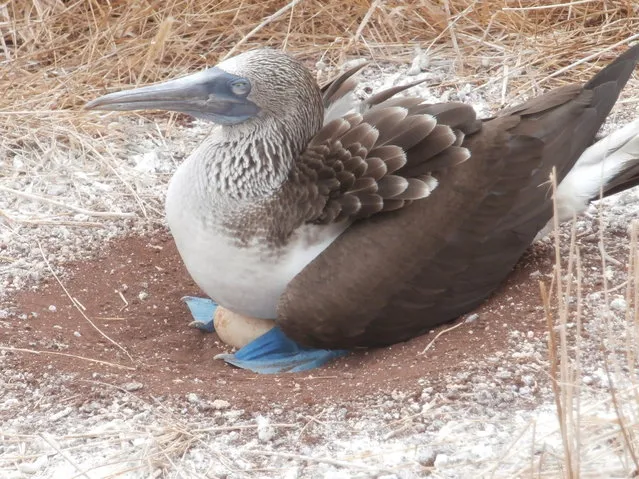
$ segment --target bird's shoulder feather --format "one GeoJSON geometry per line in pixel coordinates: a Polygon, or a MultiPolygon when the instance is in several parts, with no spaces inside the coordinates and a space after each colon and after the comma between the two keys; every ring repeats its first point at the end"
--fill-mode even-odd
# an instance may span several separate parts
{"type": "Polygon", "coordinates": [[[367,104],[364,113],[353,112],[329,122],[312,138],[306,149],[300,156],[292,173],[296,177],[292,183],[311,188],[314,206],[305,221],[322,224],[346,220],[364,219],[378,213],[397,210],[416,200],[427,197],[438,184],[433,174],[465,161],[470,155],[467,149],[461,146],[464,136],[480,127],[472,107],[459,103],[427,104],[414,97],[389,98],[384,95],[376,97],[385,100],[378,104],[367,104]]]}

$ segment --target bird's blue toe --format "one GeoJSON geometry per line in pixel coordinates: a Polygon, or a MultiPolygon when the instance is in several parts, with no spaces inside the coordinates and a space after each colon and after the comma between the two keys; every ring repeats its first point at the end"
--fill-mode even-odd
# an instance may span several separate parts
{"type": "MultiPolygon", "coordinates": [[[[308,348],[299,345],[284,334],[279,327],[275,327],[232,354],[220,354],[215,357],[224,360],[229,364],[261,374],[272,374],[286,372],[298,372],[313,369],[321,366],[332,359],[343,356],[348,352],[344,350],[331,350],[308,348]]],[[[183,298],[190,310],[194,320],[190,325],[208,332],[214,332],[213,319],[217,304],[210,299],[187,296],[183,298]]]]}
{"type": "Polygon", "coordinates": [[[317,368],[332,359],[345,355],[348,351],[342,350],[331,350],[308,348],[299,345],[284,334],[278,326],[270,330],[233,354],[222,354],[215,356],[235,366],[263,374],[270,374],[286,372],[298,372],[317,368]]]}
{"type": "Polygon", "coordinates": [[[181,299],[185,301],[191,313],[193,320],[188,326],[193,327],[209,333],[214,332],[214,325],[213,323],[215,311],[218,305],[213,301],[207,298],[202,298],[196,297],[186,296],[181,299]]]}

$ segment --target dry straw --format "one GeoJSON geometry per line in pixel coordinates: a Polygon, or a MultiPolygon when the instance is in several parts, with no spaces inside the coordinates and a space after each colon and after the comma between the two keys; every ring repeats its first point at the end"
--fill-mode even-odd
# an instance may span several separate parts
{"type": "MultiPolygon", "coordinates": [[[[75,148],[87,144],[94,135],[116,137],[123,133],[116,129],[108,132],[95,116],[77,114],[77,110],[89,99],[108,90],[154,82],[214,64],[228,53],[267,45],[290,50],[313,65],[319,59],[331,67],[352,56],[366,56],[378,61],[408,61],[417,45],[424,50],[447,49],[457,58],[457,80],[480,85],[504,72],[503,65],[520,66],[515,72],[533,69],[539,79],[585,58],[609,47],[624,42],[639,30],[639,20],[633,0],[577,1],[553,4],[548,2],[520,0],[484,1],[460,0],[433,1],[295,0],[291,2],[279,0],[250,1],[220,0],[173,0],[158,2],[118,0],[110,1],[15,0],[0,3],[0,136],[5,151],[22,148],[45,148],[44,138],[54,138],[75,148]]],[[[568,77],[579,78],[593,64],[578,64],[568,77]]],[[[531,81],[520,75],[509,80],[511,87],[531,81]]],[[[601,61],[606,61],[618,51],[607,51],[601,61]]]]}

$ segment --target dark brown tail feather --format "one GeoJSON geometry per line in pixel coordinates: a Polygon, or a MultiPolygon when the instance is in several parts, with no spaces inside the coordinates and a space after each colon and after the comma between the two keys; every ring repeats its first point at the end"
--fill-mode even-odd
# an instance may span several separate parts
{"type": "Polygon", "coordinates": [[[610,196],[628,189],[639,185],[639,158],[637,158],[637,162],[631,165],[628,169],[621,173],[606,185],[603,195],[605,197],[610,196]]]}

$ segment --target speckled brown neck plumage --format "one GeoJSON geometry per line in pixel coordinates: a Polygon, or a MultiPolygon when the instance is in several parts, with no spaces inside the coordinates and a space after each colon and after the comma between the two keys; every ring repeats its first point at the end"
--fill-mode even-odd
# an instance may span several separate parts
{"type": "Polygon", "coordinates": [[[254,200],[271,196],[287,178],[295,162],[305,149],[311,139],[322,126],[324,111],[320,92],[309,72],[293,59],[270,50],[263,50],[256,52],[249,52],[223,66],[239,76],[250,70],[254,81],[253,92],[263,110],[254,118],[236,125],[219,126],[193,155],[198,157],[197,163],[218,193],[227,196],[228,201],[248,199],[254,200]],[[286,72],[286,78],[272,73],[276,71],[286,72]],[[259,60],[259,68],[254,64],[259,60]]]}

